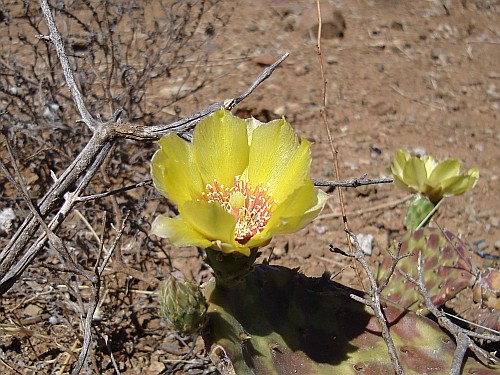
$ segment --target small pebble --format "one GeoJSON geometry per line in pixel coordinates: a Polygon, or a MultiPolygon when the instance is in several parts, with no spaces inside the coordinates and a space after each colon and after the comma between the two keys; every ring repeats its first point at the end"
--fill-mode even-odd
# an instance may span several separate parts
{"type": "Polygon", "coordinates": [[[317,233],[321,235],[322,234],[326,233],[328,229],[327,228],[327,227],[320,225],[312,225],[312,229],[317,233]]]}
{"type": "Polygon", "coordinates": [[[9,207],[8,208],[4,208],[0,213],[0,234],[2,233],[9,234],[13,226],[14,222],[17,218],[13,209],[9,207]]]}
{"type": "Polygon", "coordinates": [[[159,374],[163,372],[165,370],[166,366],[165,364],[159,361],[155,362],[152,362],[149,367],[148,370],[150,373],[159,374]]]}
{"type": "Polygon", "coordinates": [[[365,235],[366,234],[357,234],[356,236],[360,247],[363,252],[367,255],[371,255],[373,250],[373,242],[374,238],[373,235],[369,234],[365,235]]]}
{"type": "Polygon", "coordinates": [[[338,64],[338,59],[334,56],[328,56],[326,60],[327,64],[331,65],[338,64]]]}
{"type": "Polygon", "coordinates": [[[310,70],[309,66],[307,64],[303,64],[301,65],[297,65],[295,68],[295,75],[298,76],[303,76],[307,74],[310,70]]]}
{"type": "Polygon", "coordinates": [[[495,84],[490,84],[487,89],[486,92],[489,97],[496,100],[499,99],[500,99],[500,91],[496,86],[495,84]]]}
{"type": "Polygon", "coordinates": [[[412,153],[419,157],[422,157],[426,155],[426,151],[425,149],[420,147],[415,147],[417,148],[414,148],[412,153]]]}
{"type": "Polygon", "coordinates": [[[281,258],[285,253],[284,249],[280,247],[275,247],[273,250],[272,255],[273,253],[273,257],[277,258],[281,258]]]}
{"type": "Polygon", "coordinates": [[[500,218],[495,216],[496,217],[491,217],[490,219],[490,223],[493,227],[498,228],[500,227],[500,218]]]}

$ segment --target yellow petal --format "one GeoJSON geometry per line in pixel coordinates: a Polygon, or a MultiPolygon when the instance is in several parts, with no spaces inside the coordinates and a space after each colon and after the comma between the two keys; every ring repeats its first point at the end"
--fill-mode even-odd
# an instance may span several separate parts
{"type": "Polygon", "coordinates": [[[302,218],[309,209],[317,204],[317,197],[315,194],[312,183],[303,186],[297,189],[290,194],[286,200],[276,207],[268,224],[271,232],[274,234],[283,233],[290,233],[299,229],[302,222],[302,218]]]}
{"type": "Polygon", "coordinates": [[[276,234],[282,234],[295,232],[304,226],[321,211],[322,206],[325,202],[327,197],[325,193],[321,192],[313,186],[312,182],[308,181],[308,183],[292,192],[282,203],[278,205],[272,214],[271,218],[262,232],[254,236],[246,245],[250,247],[258,246],[262,242],[268,240],[276,234]]]}
{"type": "Polygon", "coordinates": [[[411,188],[399,177],[395,175],[393,177],[394,179],[393,184],[397,187],[403,190],[405,190],[413,193],[414,192],[418,192],[418,190],[411,188]]]}
{"type": "Polygon", "coordinates": [[[204,187],[197,167],[194,162],[191,148],[191,144],[183,140],[175,134],[168,134],[160,139],[159,143],[160,149],[154,154],[151,165],[151,175],[155,186],[159,192],[170,199],[178,205],[180,205],[186,201],[195,199],[201,196],[201,192],[204,187]]]}
{"type": "Polygon", "coordinates": [[[423,162],[424,163],[427,175],[428,178],[434,169],[438,164],[434,158],[432,156],[426,155],[421,159],[423,162]]]}
{"type": "Polygon", "coordinates": [[[460,162],[456,159],[447,159],[437,164],[429,176],[428,181],[429,186],[436,186],[447,179],[458,175],[460,167],[460,162]]]}
{"type": "Polygon", "coordinates": [[[402,178],[403,174],[404,167],[407,161],[410,157],[410,155],[406,153],[406,152],[402,150],[398,150],[395,155],[391,169],[393,175],[402,178]]]}
{"type": "Polygon", "coordinates": [[[214,113],[200,122],[195,129],[193,136],[193,154],[204,182],[212,184],[215,179],[220,185],[233,186],[234,177],[242,174],[248,164],[248,139],[246,122],[225,110],[221,110],[214,113]]]}
{"type": "Polygon", "coordinates": [[[474,168],[461,175],[450,178],[442,182],[443,188],[443,195],[459,195],[464,193],[474,187],[477,181],[479,174],[478,168],[474,168]]]}
{"type": "Polygon", "coordinates": [[[423,161],[416,157],[411,157],[405,165],[403,172],[403,181],[411,188],[418,190],[422,188],[427,179],[426,169],[423,161]]]}
{"type": "Polygon", "coordinates": [[[315,188],[316,196],[316,202],[317,202],[314,206],[307,210],[301,220],[299,227],[302,228],[318,216],[323,209],[326,202],[330,197],[329,195],[320,189],[315,188]]]}
{"type": "Polygon", "coordinates": [[[193,229],[189,224],[184,221],[182,217],[178,216],[174,218],[171,218],[161,215],[154,220],[152,227],[152,233],[160,237],[169,239],[172,244],[179,246],[196,246],[206,248],[210,246],[211,242],[198,232],[193,229]]]}
{"type": "Polygon", "coordinates": [[[233,215],[229,213],[218,203],[214,202],[208,203],[204,201],[190,201],[179,207],[180,214],[183,218],[193,229],[201,234],[205,238],[215,245],[220,247],[219,251],[224,249],[227,253],[231,249],[237,250],[238,245],[234,239],[236,221],[233,215]]]}
{"type": "MultiPolygon", "coordinates": [[[[240,245],[239,243],[231,244],[224,243],[220,241],[213,241],[211,246],[209,247],[213,249],[220,251],[224,253],[231,253],[238,252],[248,257],[251,253],[251,248],[246,245],[240,245]]],[[[261,245],[264,246],[266,245],[261,245]]]]}
{"type": "Polygon", "coordinates": [[[248,180],[252,185],[256,185],[260,182],[269,183],[269,192],[274,199],[279,203],[283,201],[295,188],[303,184],[308,178],[311,161],[310,150],[310,142],[303,140],[299,147],[297,138],[291,126],[282,118],[260,126],[253,131],[250,149],[248,172],[248,180]]]}
{"type": "MultiPolygon", "coordinates": [[[[252,139],[253,131],[258,127],[265,124],[258,120],[252,117],[252,118],[247,119],[243,120],[246,122],[247,126],[248,140],[248,144],[251,145],[252,141],[252,139]]],[[[277,121],[279,120],[275,120],[273,121],[277,121]]]]}

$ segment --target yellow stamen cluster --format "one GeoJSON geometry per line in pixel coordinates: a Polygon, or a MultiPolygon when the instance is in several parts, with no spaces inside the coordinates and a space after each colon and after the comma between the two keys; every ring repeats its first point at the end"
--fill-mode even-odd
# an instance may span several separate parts
{"type": "Polygon", "coordinates": [[[219,202],[223,208],[234,216],[236,220],[235,240],[243,244],[255,235],[261,232],[271,217],[271,211],[273,206],[276,202],[268,193],[268,188],[259,183],[256,187],[251,187],[248,182],[242,180],[238,176],[234,178],[234,185],[230,187],[219,185],[215,179],[213,185],[209,184],[206,185],[206,192],[202,193],[203,198],[208,202],[219,202]]]}

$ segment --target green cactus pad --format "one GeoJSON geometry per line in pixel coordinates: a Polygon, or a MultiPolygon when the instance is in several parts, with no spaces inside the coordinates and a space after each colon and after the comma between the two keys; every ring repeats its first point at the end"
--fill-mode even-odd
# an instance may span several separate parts
{"type": "Polygon", "coordinates": [[[205,251],[206,256],[204,260],[213,270],[219,287],[230,287],[243,281],[246,274],[250,272],[255,261],[260,254],[255,248],[248,257],[237,252],[225,254],[220,251],[207,248],[205,251]]]}
{"type": "MultiPolygon", "coordinates": [[[[435,206],[431,203],[427,197],[417,195],[411,199],[407,212],[406,220],[406,224],[407,230],[411,231],[416,229],[432,211],[435,206]]],[[[430,221],[432,215],[421,225],[426,226],[430,221]]]]}
{"type": "MultiPolygon", "coordinates": [[[[376,318],[368,307],[350,298],[350,294],[362,296],[361,292],[345,287],[326,278],[309,278],[290,268],[258,264],[245,277],[245,281],[230,288],[218,288],[214,279],[205,286],[205,295],[209,304],[207,329],[204,333],[204,339],[212,360],[223,374],[256,374],[260,375],[305,374],[375,374],[394,373],[376,318]]],[[[448,374],[455,348],[453,341],[432,321],[389,303],[384,310],[401,362],[407,374],[448,374]]],[[[472,358],[467,358],[463,373],[493,374],[498,372],[486,368],[472,358]]]]}
{"type": "MultiPolygon", "coordinates": [[[[436,306],[440,306],[453,297],[459,292],[468,286],[473,285],[475,278],[470,260],[470,252],[464,243],[449,231],[442,231],[437,228],[423,228],[406,234],[401,241],[401,248],[400,255],[414,254],[399,261],[396,267],[415,278],[418,278],[417,268],[418,254],[422,253],[422,266],[424,281],[431,300],[436,306]]],[[[411,310],[417,310],[423,306],[423,299],[412,283],[405,279],[397,270],[392,276],[388,285],[381,294],[391,301],[411,310]]],[[[380,282],[385,279],[392,262],[391,256],[387,256],[379,267],[377,278],[380,282]]],[[[391,250],[394,254],[396,250],[394,246],[391,250]]]]}

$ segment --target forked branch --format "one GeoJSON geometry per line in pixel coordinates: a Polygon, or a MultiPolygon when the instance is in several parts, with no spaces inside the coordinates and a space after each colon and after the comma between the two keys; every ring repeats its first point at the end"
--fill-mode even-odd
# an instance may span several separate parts
{"type": "MultiPolygon", "coordinates": [[[[245,99],[265,80],[269,77],[283,60],[287,58],[288,53],[284,54],[273,64],[265,69],[249,87],[239,96],[214,103],[204,109],[176,122],[155,126],[145,126],[117,121],[99,122],[93,119],[86,108],[71,71],[61,38],[54,21],[46,0],[39,0],[47,23],[50,29],[50,37],[42,38],[51,42],[55,47],[64,69],[67,83],[80,114],[87,125],[93,129],[93,135],[74,161],[70,164],[44,196],[36,208],[41,217],[45,219],[49,212],[58,210],[48,227],[55,232],[78,202],[81,195],[99,169],[116,140],[120,138],[125,138],[143,141],[155,140],[166,134],[173,132],[181,134],[186,133],[193,129],[200,120],[223,107],[229,110],[245,99]],[[77,189],[71,192],[71,187],[78,184],[77,189]]],[[[40,225],[39,221],[33,214],[29,214],[0,254],[0,296],[10,288],[34,259],[47,240],[47,234],[43,233],[34,243],[27,247],[40,225]]]]}

